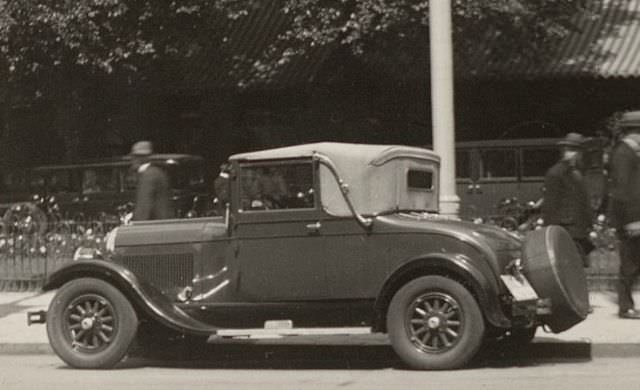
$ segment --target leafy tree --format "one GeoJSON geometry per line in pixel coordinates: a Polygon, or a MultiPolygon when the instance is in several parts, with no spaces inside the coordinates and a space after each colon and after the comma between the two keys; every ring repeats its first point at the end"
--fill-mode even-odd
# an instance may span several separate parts
{"type": "MultiPolygon", "coordinates": [[[[79,132],[86,131],[73,113],[81,113],[89,89],[97,84],[126,86],[144,80],[162,80],[163,75],[175,73],[185,59],[206,52],[209,58],[217,58],[215,51],[225,47],[227,22],[264,10],[264,6],[276,4],[289,16],[289,24],[282,29],[278,38],[257,59],[239,56],[235,59],[253,68],[252,76],[237,83],[241,86],[267,80],[293,60],[321,47],[367,59],[370,63],[393,64],[397,69],[424,73],[428,64],[428,0],[268,0],[144,0],[0,0],[0,91],[5,127],[9,124],[10,102],[18,100],[51,99],[68,114],[57,116],[69,157],[77,155],[79,132]]],[[[572,30],[571,18],[578,8],[581,0],[453,0],[455,63],[464,63],[479,54],[492,61],[542,59],[554,42],[572,30]]],[[[219,51],[221,57],[229,54],[219,51]]]]}
{"type": "MultiPolygon", "coordinates": [[[[429,0],[283,0],[282,10],[291,16],[291,24],[261,58],[253,60],[260,79],[276,72],[294,58],[303,55],[319,47],[331,45],[347,49],[353,56],[366,58],[370,62],[393,63],[408,70],[415,69],[417,64],[425,66],[419,71],[424,72],[428,66],[429,0]]],[[[452,0],[454,47],[455,63],[463,64],[479,56],[488,62],[505,63],[517,63],[524,60],[534,61],[544,61],[559,40],[575,29],[572,18],[581,8],[582,0],[452,0]]]]}
{"type": "Polygon", "coordinates": [[[119,84],[125,86],[140,80],[156,77],[184,58],[215,46],[211,39],[219,29],[225,26],[224,20],[239,18],[247,12],[244,7],[251,6],[252,1],[212,0],[153,1],[149,0],[0,0],[0,102],[4,102],[5,127],[9,126],[10,105],[17,100],[52,99],[63,110],[72,112],[59,115],[61,134],[70,156],[77,156],[78,137],[82,123],[74,123],[80,115],[72,115],[81,111],[88,90],[100,83],[107,85],[119,84]]]}

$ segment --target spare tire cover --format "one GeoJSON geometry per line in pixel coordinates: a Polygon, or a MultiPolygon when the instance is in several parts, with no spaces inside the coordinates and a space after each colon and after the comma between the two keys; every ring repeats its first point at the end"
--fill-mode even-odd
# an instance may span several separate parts
{"type": "Polygon", "coordinates": [[[526,236],[523,251],[524,274],[540,298],[549,299],[551,303],[551,314],[541,316],[541,321],[556,333],[566,330],[585,319],[588,313],[589,303],[586,277],[582,260],[574,243],[568,232],[563,227],[551,225],[531,232],[526,236]]]}

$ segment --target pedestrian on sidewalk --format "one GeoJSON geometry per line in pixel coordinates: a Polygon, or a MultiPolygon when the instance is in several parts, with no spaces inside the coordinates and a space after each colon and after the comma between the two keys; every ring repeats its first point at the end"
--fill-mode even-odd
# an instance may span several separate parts
{"type": "Polygon", "coordinates": [[[546,225],[559,225],[567,230],[575,243],[585,268],[589,266],[588,254],[595,248],[588,237],[592,226],[592,214],[587,187],[580,169],[585,138],[579,133],[571,132],[557,144],[561,147],[561,159],[547,171],[545,178],[545,186],[544,199],[542,205],[542,217],[546,225]]]}
{"type": "Polygon", "coordinates": [[[640,319],[640,312],[635,309],[632,293],[633,285],[640,273],[640,111],[631,111],[623,114],[619,122],[621,136],[614,146],[610,156],[610,203],[612,224],[616,229],[620,242],[620,261],[618,293],[619,317],[629,319],[640,319]]]}
{"type": "Polygon", "coordinates": [[[132,159],[132,168],[137,171],[136,197],[135,207],[132,220],[141,220],[168,219],[174,216],[173,210],[170,203],[170,193],[169,178],[164,169],[152,164],[150,158],[153,153],[152,143],[149,141],[140,141],[133,144],[130,156],[132,159]]]}

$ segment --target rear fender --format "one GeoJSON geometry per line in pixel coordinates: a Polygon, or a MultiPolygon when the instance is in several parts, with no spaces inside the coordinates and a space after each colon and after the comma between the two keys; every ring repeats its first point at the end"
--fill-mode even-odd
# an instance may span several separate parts
{"type": "Polygon", "coordinates": [[[151,320],[183,333],[198,335],[209,335],[216,332],[216,328],[201,322],[190,316],[177,306],[167,297],[155,288],[137,277],[129,270],[121,265],[112,262],[99,260],[82,260],[70,264],[53,273],[46,281],[43,290],[47,291],[55,289],[77,278],[92,277],[104,280],[120,290],[134,306],[138,312],[146,314],[151,320]]]}
{"type": "Polygon", "coordinates": [[[396,269],[386,280],[375,304],[380,321],[376,322],[378,326],[384,328],[384,320],[388,305],[396,291],[409,281],[421,276],[438,274],[451,277],[465,284],[476,298],[486,319],[491,325],[501,328],[507,328],[511,326],[511,322],[505,315],[501,308],[499,287],[496,282],[490,282],[486,276],[475,266],[469,260],[466,256],[437,253],[407,261],[396,269]]]}

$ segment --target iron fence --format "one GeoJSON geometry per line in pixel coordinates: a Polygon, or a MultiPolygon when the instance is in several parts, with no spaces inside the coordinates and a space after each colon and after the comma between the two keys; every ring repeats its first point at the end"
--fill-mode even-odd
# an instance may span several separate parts
{"type": "Polygon", "coordinates": [[[0,290],[9,291],[24,291],[38,289],[49,275],[65,264],[73,260],[74,253],[79,247],[92,248],[104,250],[104,239],[107,232],[117,225],[115,224],[105,225],[92,222],[87,224],[67,223],[63,225],[59,223],[51,223],[44,232],[38,231],[24,231],[14,230],[0,234],[0,290]]]}

